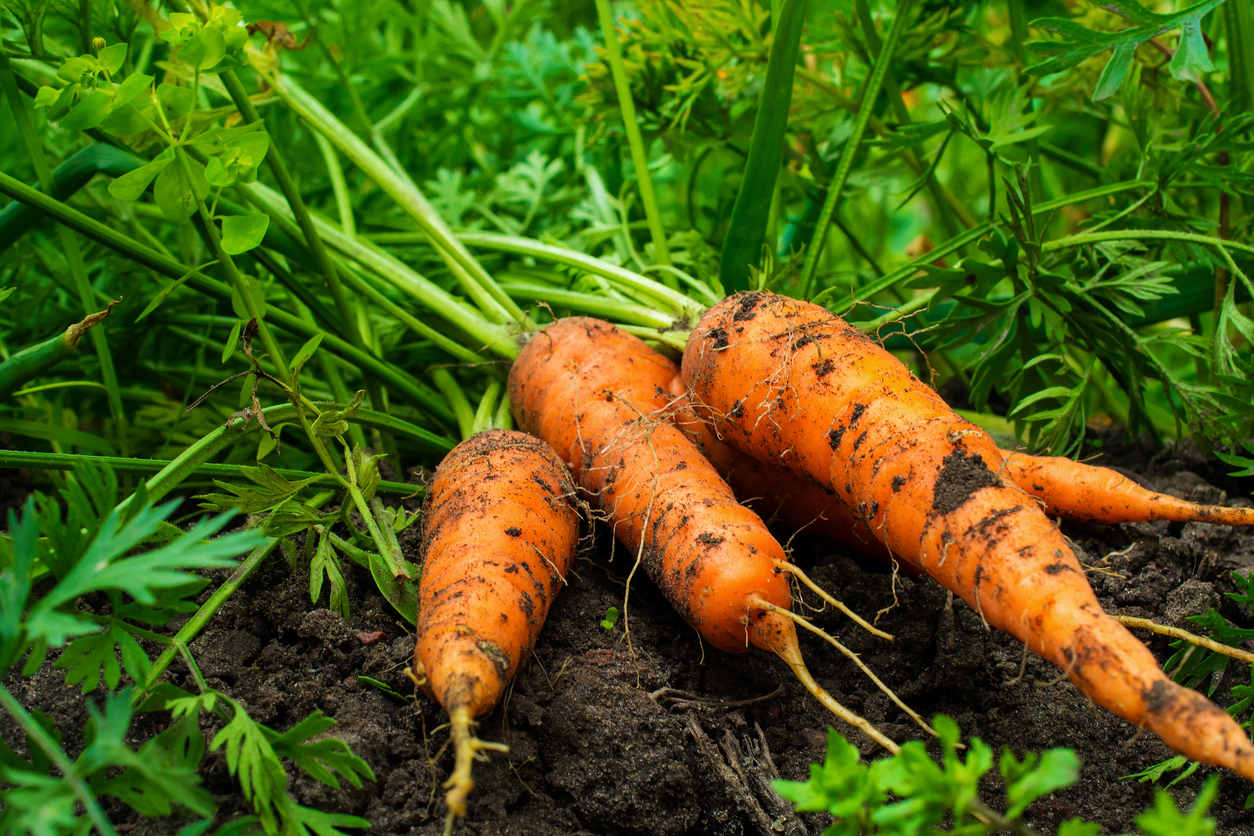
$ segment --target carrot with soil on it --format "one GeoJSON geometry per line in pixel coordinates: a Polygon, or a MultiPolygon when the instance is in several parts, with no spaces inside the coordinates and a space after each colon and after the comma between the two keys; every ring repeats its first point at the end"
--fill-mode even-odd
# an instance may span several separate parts
{"type": "MultiPolygon", "coordinates": [[[[757,515],[741,504],[692,442],[664,419],[673,405],[668,386],[674,374],[674,364],[638,339],[601,320],[574,318],[557,321],[531,339],[511,368],[509,394],[517,425],[547,441],[568,464],[577,483],[606,516],[617,538],[631,549],[677,611],[713,646],[727,652],[745,652],[755,646],[776,652],[821,704],[892,751],[899,747],[862,718],[840,705],[813,680],[800,654],[795,624],[818,630],[792,612],[787,556],[757,515]]],[[[926,724],[889,692],[890,696],[925,728],[926,724]]]]}
{"type": "Polygon", "coordinates": [[[889,561],[892,557],[865,525],[838,500],[835,494],[811,479],[741,452],[720,439],[710,424],[688,400],[688,391],[677,364],[669,389],[676,403],[670,420],[692,440],[742,501],[756,511],[768,522],[778,520],[786,529],[808,537],[839,545],[863,556],[889,561]]]}
{"type": "Polygon", "coordinates": [[[472,721],[494,709],[523,661],[530,655],[550,606],[573,561],[578,540],[579,517],[572,503],[574,489],[565,466],[545,443],[523,433],[489,429],[454,447],[438,468],[428,496],[423,537],[424,563],[420,582],[415,667],[419,685],[449,713],[456,768],[445,785],[449,818],[465,815],[465,800],[473,785],[470,768],[479,750],[504,747],[479,740],[472,735],[472,721]]]}
{"type": "Polygon", "coordinates": [[[1126,476],[1108,468],[1080,463],[1064,457],[1036,456],[1014,451],[1000,450],[1005,460],[1003,475],[1012,480],[1025,491],[1043,502],[1046,513],[1078,520],[1106,523],[1153,521],[1203,522],[1235,526],[1254,525],[1254,508],[1230,507],[1198,504],[1147,489],[1126,476]]]}
{"type": "Polygon", "coordinates": [[[762,293],[733,296],[711,309],[691,335],[683,359],[684,379],[713,420],[721,437],[748,454],[809,476],[834,491],[895,556],[929,574],[968,603],[988,623],[1011,634],[1064,670],[1082,694],[1131,722],[1155,732],[1172,748],[1194,760],[1225,766],[1254,780],[1254,746],[1235,721],[1203,696],[1170,681],[1148,649],[1101,609],[1076,557],[1057,527],[1019,487],[998,476],[1004,460],[988,434],[955,414],[939,396],[873,340],[817,305],[762,293]]]}
{"type": "MultiPolygon", "coordinates": [[[[811,479],[743,453],[719,439],[710,423],[687,403],[688,388],[678,376],[669,388],[680,405],[671,420],[693,440],[740,498],[769,520],[777,518],[791,530],[841,545],[863,556],[886,560],[892,556],[865,524],[830,492],[811,479]]],[[[1000,448],[1004,461],[1000,474],[1042,502],[1043,509],[1049,516],[1061,516],[1074,520],[1107,523],[1156,521],[1203,522],[1236,526],[1254,524],[1254,508],[1203,505],[1153,491],[1114,469],[1077,462],[1064,457],[1040,456],[1000,448]]]]}

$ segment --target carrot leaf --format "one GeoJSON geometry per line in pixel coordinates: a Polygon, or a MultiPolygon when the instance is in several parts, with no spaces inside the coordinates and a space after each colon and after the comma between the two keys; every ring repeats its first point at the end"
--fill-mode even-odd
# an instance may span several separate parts
{"type": "Polygon", "coordinates": [[[1027,68],[1027,72],[1039,75],[1057,73],[1071,68],[1092,57],[1108,50],[1112,52],[1093,94],[1095,102],[1108,98],[1119,89],[1131,68],[1137,48],[1151,39],[1177,28],[1182,30],[1179,44],[1170,63],[1171,74],[1175,79],[1198,81],[1201,73],[1212,69],[1201,30],[1201,18],[1225,0],[1205,0],[1174,14],[1159,14],[1151,12],[1133,0],[1109,0],[1103,6],[1139,26],[1113,33],[1090,30],[1071,20],[1052,18],[1034,20],[1032,26],[1061,36],[1058,41],[1031,41],[1026,44],[1033,52],[1052,57],[1027,68]]]}

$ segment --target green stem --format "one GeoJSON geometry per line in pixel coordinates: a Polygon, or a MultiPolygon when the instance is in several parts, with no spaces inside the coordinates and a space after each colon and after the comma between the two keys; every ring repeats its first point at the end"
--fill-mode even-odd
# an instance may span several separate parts
{"type": "Polygon", "coordinates": [[[445,397],[452,408],[458,424],[459,430],[463,439],[470,437],[473,433],[475,414],[463,390],[447,369],[443,368],[435,368],[430,371],[430,376],[432,380],[445,397]]]}
{"type": "Polygon", "coordinates": [[[898,40],[910,15],[911,0],[899,0],[893,22],[886,36],[871,73],[864,85],[861,104],[855,120],[853,131],[844,146],[814,233],[813,242],[807,252],[801,279],[801,298],[809,298],[812,289],[818,262],[831,220],[835,212],[871,115],[898,40]]]}
{"type": "MultiPolygon", "coordinates": [[[[315,225],[322,238],[343,255],[362,264],[438,316],[499,355],[509,359],[516,355],[516,347],[510,349],[512,328],[489,320],[481,312],[417,273],[399,259],[359,238],[347,236],[323,220],[314,218],[315,225]]],[[[243,187],[251,202],[274,219],[290,223],[292,218],[281,197],[260,183],[243,187]]],[[[429,339],[440,344],[435,336],[428,335],[429,339]]],[[[441,346],[452,352],[451,346],[441,346]]],[[[0,191],[4,184],[0,180],[0,191]]]]}
{"type": "MultiPolygon", "coordinates": [[[[33,121],[19,90],[11,68],[7,50],[0,43],[0,83],[8,100],[17,126],[43,191],[51,195],[55,188],[55,181],[33,121]]],[[[107,340],[102,328],[91,331],[90,337],[99,360],[101,376],[107,391],[111,411],[118,424],[118,442],[124,453],[128,447],[126,420],[117,378],[107,340]]],[[[98,307],[78,242],[72,232],[63,226],[57,226],[60,242],[84,315],[91,315],[98,307]]]]}
{"type": "Polygon", "coordinates": [[[500,381],[492,380],[488,385],[475,413],[472,426],[472,435],[493,427],[493,410],[501,393],[502,387],[500,381]]]}
{"type": "Polygon", "coordinates": [[[656,328],[665,328],[674,324],[674,317],[645,306],[610,298],[600,293],[587,293],[567,290],[536,282],[513,281],[503,280],[502,287],[516,299],[528,302],[535,301],[547,303],[556,308],[576,310],[584,314],[623,323],[628,323],[656,328]]]}
{"type": "Polygon", "coordinates": [[[282,538],[270,539],[253,549],[247,558],[239,564],[229,578],[224,582],[183,626],[154,663],[150,672],[144,683],[132,696],[132,706],[138,706],[154,686],[176,656],[195,638],[208,622],[280,543],[282,538]]]}
{"type": "MultiPolygon", "coordinates": [[[[245,278],[239,271],[232,258],[224,249],[216,226],[203,200],[196,199],[196,210],[203,224],[204,234],[210,244],[211,250],[245,309],[249,317],[257,322],[258,335],[275,368],[276,377],[286,385],[291,387],[291,375],[287,360],[275,341],[268,325],[265,321],[266,311],[259,309],[245,278]]],[[[182,147],[175,147],[175,159],[182,166],[184,175],[188,184],[195,182],[192,170],[182,147]]]]}
{"type": "MultiPolygon", "coordinates": [[[[330,290],[341,320],[343,332],[352,346],[364,352],[366,348],[360,329],[356,325],[355,311],[345,291],[339,275],[314,224],[309,212],[278,148],[273,141],[266,156],[267,164],[285,198],[322,277],[330,290]]],[[[260,121],[260,117],[235,73],[229,70],[221,74],[221,79],[245,123],[251,124],[260,121]]],[[[351,207],[348,202],[342,174],[332,150],[329,165],[342,220],[346,218],[346,232],[353,235],[351,207]]],[[[371,405],[378,409],[383,409],[383,396],[377,377],[367,376],[366,386],[371,405]]],[[[316,134],[321,146],[326,140],[321,134],[316,134]]]]}
{"type": "MultiPolygon", "coordinates": [[[[990,222],[984,222],[973,227],[945,242],[923,255],[858,289],[858,298],[867,300],[889,288],[910,278],[924,265],[957,251],[992,231],[995,225],[990,222]]],[[[1049,201],[1033,204],[1031,211],[1034,216],[1045,214],[1068,206],[1134,189],[1155,187],[1153,182],[1137,180],[1108,185],[1049,201]]],[[[851,298],[831,307],[836,314],[845,314],[855,305],[855,300],[851,298]]],[[[1049,250],[1054,242],[1044,245],[1049,250]]]]}
{"type": "Polygon", "coordinates": [[[1222,8],[1226,36],[1229,67],[1228,73],[1230,104],[1232,112],[1247,112],[1254,108],[1254,10],[1248,2],[1227,2],[1222,8]]]}
{"type": "MultiPolygon", "coordinates": [[[[84,462],[107,466],[119,473],[142,475],[155,474],[167,468],[172,464],[171,460],[125,457],[0,450],[0,468],[17,468],[67,471],[84,462]]],[[[228,479],[237,479],[241,473],[241,465],[201,462],[186,471],[187,476],[194,474],[206,477],[228,479]]],[[[420,495],[426,490],[419,485],[384,480],[379,483],[379,493],[400,496],[420,495]]],[[[329,475],[316,472],[273,467],[275,473],[290,481],[299,481],[307,479],[330,479],[329,475]]]]}
{"type": "MultiPolygon", "coordinates": [[[[482,363],[482,355],[466,347],[460,342],[444,335],[393,301],[363,278],[344,259],[331,255],[337,274],[347,286],[384,309],[424,339],[428,340],[441,349],[466,362],[482,363]]],[[[296,229],[289,215],[275,213],[270,216],[273,222],[266,235],[265,244],[294,258],[301,254],[284,248],[299,246],[295,237],[296,229]],[[280,235],[291,235],[291,241],[280,240],[280,235]]],[[[400,272],[406,278],[415,278],[422,282],[426,281],[399,262],[381,253],[379,263],[370,263],[374,273],[379,273],[381,269],[400,272]]],[[[483,323],[497,341],[506,339],[506,332],[498,326],[483,323]]],[[[285,287],[291,279],[290,275],[285,277],[278,266],[266,263],[267,267],[284,281],[285,287]]],[[[364,330],[354,321],[343,330],[360,333],[364,330]]],[[[264,210],[268,210],[270,205],[254,200],[264,210]]],[[[261,254],[260,260],[268,262],[273,260],[261,254]]],[[[470,318],[483,322],[473,311],[470,318]]],[[[371,406],[380,406],[372,395],[371,406]]],[[[403,284],[401,289],[410,290],[411,284],[403,284]]],[[[482,335],[471,335],[475,339],[482,339],[482,335]]],[[[400,283],[392,280],[394,287],[400,283]]]]}
{"type": "Polygon", "coordinates": [[[0,364],[0,399],[6,399],[26,382],[55,365],[75,350],[85,332],[107,315],[107,311],[95,313],[83,320],[68,327],[57,336],[19,351],[0,364]]]}
{"type": "Polygon", "coordinates": [[[672,262],[648,167],[647,153],[642,137],[614,23],[608,0],[595,0],[600,27],[605,41],[607,58],[609,63],[640,189],[641,197],[654,246],[654,256],[657,263],[671,266],[672,262]]]}
{"type": "Polygon", "coordinates": [[[1027,18],[1024,6],[1026,0],[1007,0],[1009,16],[1011,27],[1011,38],[1013,50],[1017,60],[1021,65],[1026,66],[1027,62],[1027,56],[1025,44],[1027,37],[1027,18]]]}
{"type": "MultiPolygon", "coordinates": [[[[257,431],[258,427],[253,426],[240,430],[223,426],[211,431],[172,460],[145,484],[149,501],[157,502],[223,449],[248,433],[257,431]]],[[[445,454],[454,446],[453,442],[414,425],[391,416],[365,409],[359,409],[348,419],[369,427],[387,431],[420,443],[439,455],[445,454]]],[[[298,411],[289,403],[266,408],[263,413],[271,426],[298,420],[298,411]]],[[[131,500],[127,499],[120,507],[124,507],[131,500]]]]}
{"type": "Polygon", "coordinates": [[[472,247],[479,247],[529,256],[572,266],[614,281],[656,300],[677,316],[700,316],[706,309],[680,292],[634,272],[594,257],[566,248],[540,243],[530,239],[501,235],[493,233],[463,232],[460,237],[463,242],[472,247]]]}
{"type": "MultiPolygon", "coordinates": [[[[974,219],[962,215],[956,219],[952,206],[936,176],[935,165],[926,169],[926,187],[937,214],[944,226],[946,233],[950,238],[959,233],[958,222],[967,227],[974,226],[974,219]]],[[[882,48],[882,42],[875,28],[867,0],[855,0],[854,8],[864,35],[870,54],[878,54],[882,48]]],[[[890,104],[899,123],[904,126],[912,123],[910,112],[903,99],[891,68],[885,73],[884,84],[890,104]]],[[[993,216],[991,209],[989,215],[993,216]]]]}
{"type": "Polygon", "coordinates": [[[59,746],[1,683],[0,686],[0,706],[9,714],[28,737],[49,759],[63,775],[82,804],[88,816],[101,836],[116,836],[116,832],[108,820],[98,802],[77,772],[74,765],[59,746]]]}
{"type": "MultiPolygon", "coordinates": [[[[272,142],[266,156],[266,162],[285,199],[319,269],[331,292],[349,340],[354,347],[365,350],[360,333],[356,328],[354,312],[324,245],[276,144],[272,142]]],[[[227,70],[220,76],[244,122],[250,124],[260,121],[260,117],[234,71],[227,70]]]]}
{"type": "Polygon", "coordinates": [[[759,264],[767,225],[774,217],[771,210],[784,151],[784,141],[790,111],[794,76],[807,4],[805,0],[784,0],[778,16],[771,17],[774,31],[764,84],[761,92],[743,177],[735,201],[720,259],[720,280],[727,293],[749,290],[750,267],[759,264]]]}
{"type": "MultiPolygon", "coordinates": [[[[171,279],[178,280],[189,274],[188,284],[208,296],[225,301],[230,299],[232,293],[228,287],[196,270],[101,223],[0,171],[0,192],[14,198],[135,261],[171,279]]],[[[298,317],[272,307],[267,313],[269,322],[303,339],[308,339],[316,333],[324,333],[322,350],[329,350],[353,365],[371,372],[435,416],[443,417],[449,414],[443,403],[430,397],[412,376],[366,352],[355,348],[340,337],[324,332],[298,317]]]]}
{"type": "Polygon", "coordinates": [[[1094,243],[1109,241],[1134,240],[1157,240],[1176,241],[1201,244],[1213,247],[1222,252],[1233,250],[1254,254],[1254,246],[1221,238],[1190,233],[1166,230],[1118,230],[1109,232],[1083,233],[1047,242],[1041,248],[1042,252],[1049,252],[1094,243]]]}
{"type": "MultiPolygon", "coordinates": [[[[128,173],[146,163],[143,159],[108,145],[97,143],[78,151],[53,170],[53,197],[59,200],[66,200],[99,173],[117,176],[128,173]]],[[[44,216],[16,200],[0,211],[0,252],[4,251],[44,216]]]]}
{"type": "Polygon", "coordinates": [[[331,141],[405,211],[427,235],[433,245],[464,289],[483,313],[498,323],[515,322],[526,323],[526,316],[495,284],[483,268],[457,239],[448,226],[408,177],[396,172],[358,137],[350,131],[318,101],[306,92],[288,75],[280,79],[262,73],[265,79],[292,110],[331,141]]]}
{"type": "Polygon", "coordinates": [[[324,164],[328,173],[336,203],[341,228],[347,236],[356,236],[356,228],[352,204],[349,195],[342,168],[339,163],[336,150],[322,133],[315,133],[314,138],[323,157],[324,164]]]}

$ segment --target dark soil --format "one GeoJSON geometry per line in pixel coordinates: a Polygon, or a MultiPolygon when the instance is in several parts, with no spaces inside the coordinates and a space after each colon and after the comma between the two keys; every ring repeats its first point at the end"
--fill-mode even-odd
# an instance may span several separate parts
{"type": "MultiPolygon", "coordinates": [[[[482,834],[797,834],[817,834],[829,823],[823,815],[794,816],[769,788],[769,778],[805,779],[810,764],[822,759],[831,716],[806,694],[780,661],[762,652],[731,656],[706,648],[641,574],[632,584],[629,646],[621,622],[611,633],[598,626],[609,607],[621,607],[630,560],[621,548],[608,564],[609,536],[601,530],[552,608],[532,660],[524,665],[504,705],[480,724],[480,736],[507,743],[510,751],[477,764],[468,817],[456,832],[482,834]]],[[[423,697],[402,705],[357,681],[360,674],[384,681],[403,694],[414,690],[402,671],[411,658],[414,640],[363,572],[350,574],[352,622],[309,603],[308,578],[276,557],[246,584],[191,647],[210,683],[243,703],[254,718],[283,731],[317,708],[339,721],[334,731],[374,768],[377,782],[337,792],[293,771],[292,790],[302,804],[364,816],[379,834],[439,834],[444,813],[440,784],[451,768],[441,710],[423,697]],[[387,637],[368,645],[376,630],[387,637]]],[[[1133,831],[1135,817],[1153,802],[1153,786],[1126,778],[1173,755],[1159,740],[1089,703],[1054,669],[1005,635],[987,630],[975,612],[927,578],[893,577],[886,567],[855,563],[834,544],[798,547],[798,560],[818,582],[866,616],[887,609],[877,624],[897,636],[892,644],[869,636],[829,611],[816,616],[923,716],[946,712],[970,735],[1017,753],[1070,746],[1084,761],[1080,782],[1034,804],[1027,819],[1042,834],[1075,816],[1100,823],[1105,834],[1133,831]]],[[[1254,626],[1254,618],[1221,595],[1234,589],[1229,572],[1254,570],[1254,535],[1210,524],[1064,525],[1106,609],[1187,628],[1186,617],[1214,607],[1237,626],[1254,626]]],[[[1253,486],[1236,482],[1190,447],[1168,452],[1107,437],[1108,462],[1138,474],[1159,490],[1203,503],[1248,496],[1253,486]]],[[[922,733],[843,657],[803,635],[803,649],[816,678],[840,700],[901,742],[922,733]]],[[[84,700],[63,684],[63,673],[47,668],[14,687],[20,699],[49,713],[74,740],[85,718],[84,700]]],[[[1221,834],[1254,834],[1254,813],[1242,809],[1250,785],[1226,773],[1212,811],[1221,834]]],[[[219,798],[223,817],[246,811],[219,753],[208,757],[205,783],[219,798]]],[[[1213,694],[1220,705],[1232,704],[1230,686],[1244,684],[1247,669],[1234,663],[1213,694]]],[[[1204,767],[1171,790],[1182,804],[1189,804],[1212,769],[1204,767]]],[[[884,754],[867,737],[841,727],[869,759],[884,754]]],[[[1144,637],[1161,660],[1171,653],[1166,639],[1144,637]]],[[[171,681],[192,688],[185,668],[173,667],[171,681]]],[[[123,832],[173,832],[143,822],[123,832]]],[[[998,788],[990,782],[984,797],[995,802],[998,788]]]]}

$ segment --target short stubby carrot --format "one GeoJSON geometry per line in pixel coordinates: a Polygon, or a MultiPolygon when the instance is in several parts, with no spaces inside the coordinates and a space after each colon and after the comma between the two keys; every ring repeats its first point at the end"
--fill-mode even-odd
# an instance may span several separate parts
{"type": "Polygon", "coordinates": [[[683,360],[684,380],[713,419],[721,437],[744,452],[808,476],[830,488],[896,556],[922,570],[967,601],[988,623],[1013,635],[1064,670],[1082,693],[1125,719],[1156,732],[1171,748],[1193,759],[1231,768],[1254,780],[1254,747],[1235,721],[1204,697],[1169,680],[1147,648],[1102,610],[1066,540],[1030,496],[998,476],[1004,460],[989,435],[960,417],[881,346],[819,306],[761,292],[733,296],[711,309],[691,335],[683,360]]]}
{"type": "Polygon", "coordinates": [[[570,467],[577,483],[605,516],[616,537],[640,558],[649,575],[680,614],[714,647],[727,652],[744,652],[755,646],[778,653],[810,692],[828,708],[895,752],[897,746],[862,719],[842,707],[813,680],[801,657],[792,613],[787,557],[758,516],[738,502],[730,489],[686,435],[665,420],[674,405],[668,389],[675,365],[638,339],[605,322],[584,317],[559,320],[532,337],[512,367],[509,383],[511,405],[517,425],[547,441],[570,467]]]}
{"type": "Polygon", "coordinates": [[[1002,450],[1005,461],[1003,475],[1043,502],[1046,513],[1072,519],[1108,523],[1143,521],[1191,521],[1230,525],[1254,525],[1254,508],[1230,507],[1198,504],[1147,489],[1125,476],[1108,468],[1080,463],[1064,457],[1038,456],[1002,450]]]}
{"type": "Polygon", "coordinates": [[[477,750],[491,747],[470,736],[471,720],[492,711],[523,661],[529,657],[549,609],[573,561],[579,535],[579,516],[573,504],[574,490],[566,467],[546,444],[524,433],[489,430],[460,443],[439,466],[428,495],[423,538],[424,563],[420,582],[415,663],[421,687],[449,712],[456,763],[447,798],[450,813],[464,815],[473,759],[477,750]]]}

